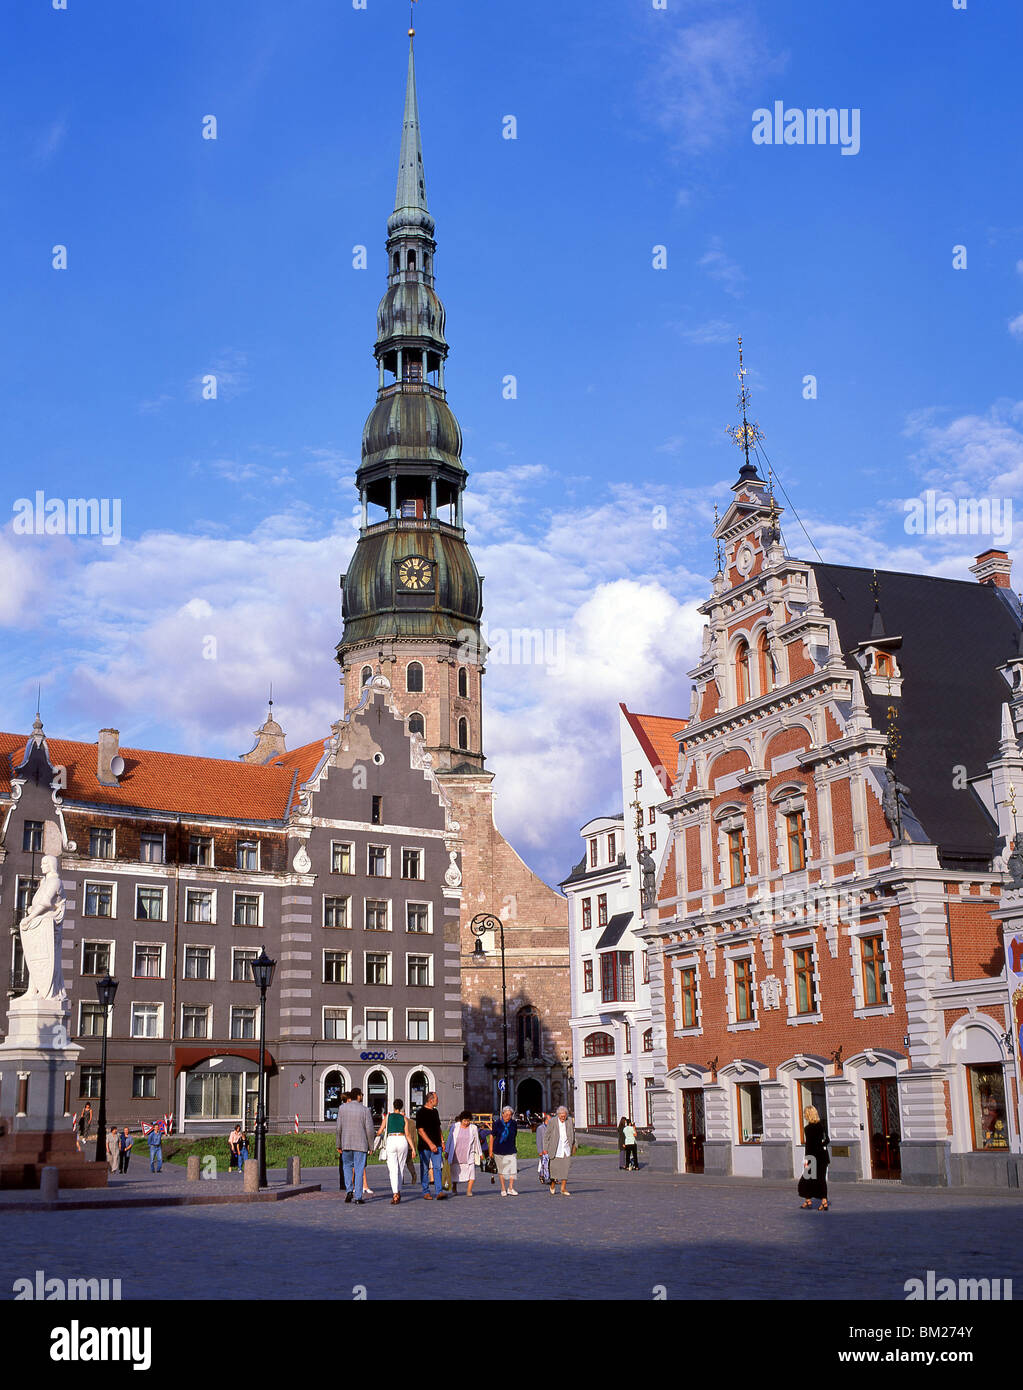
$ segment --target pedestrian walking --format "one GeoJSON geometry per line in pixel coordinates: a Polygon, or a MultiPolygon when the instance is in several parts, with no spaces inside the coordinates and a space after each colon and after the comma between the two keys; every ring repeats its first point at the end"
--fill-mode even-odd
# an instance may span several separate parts
{"type": "Polygon", "coordinates": [[[443,1141],[441,1121],[437,1108],[438,1098],[436,1092],[430,1092],[415,1117],[415,1127],[419,1143],[420,1177],[423,1199],[443,1200],[446,1194],[442,1191],[443,1175],[443,1141]],[[430,1193],[431,1176],[435,1191],[430,1193]]]}
{"type": "Polygon", "coordinates": [[[410,1120],[404,1112],[403,1100],[395,1099],[391,1113],[385,1116],[377,1133],[383,1136],[384,1154],[392,1190],[391,1204],[399,1204],[401,1199],[401,1188],[409,1155],[414,1149],[414,1136],[410,1120]]]}
{"type": "Polygon", "coordinates": [[[544,1163],[544,1149],[547,1128],[550,1121],[550,1113],[545,1110],[541,1115],[536,1130],[536,1141],[538,1160],[538,1175],[541,1182],[546,1184],[549,1179],[549,1166],[544,1163]]]}
{"type": "Polygon", "coordinates": [[[119,1144],[120,1132],[116,1126],[112,1126],[108,1133],[106,1141],[106,1153],[109,1169],[111,1174],[119,1171],[120,1161],[120,1149],[119,1144]]]}
{"type": "Polygon", "coordinates": [[[499,1118],[495,1120],[489,1143],[489,1155],[496,1160],[501,1192],[501,1196],[512,1195],[519,1195],[515,1187],[517,1175],[517,1126],[511,1106],[504,1106],[499,1118]]]}
{"type": "Polygon", "coordinates": [[[624,1126],[621,1132],[626,1171],[638,1171],[638,1163],[637,1130],[631,1118],[626,1118],[624,1126]]]}
{"type": "Polygon", "coordinates": [[[555,1195],[557,1183],[561,1183],[561,1195],[566,1196],[572,1195],[567,1188],[572,1156],[575,1150],[575,1135],[574,1124],[569,1115],[566,1107],[562,1104],[548,1126],[545,1141],[545,1151],[549,1159],[550,1171],[550,1195],[555,1195]]]}
{"type": "Polygon", "coordinates": [[[461,1181],[467,1184],[466,1195],[471,1196],[476,1174],[477,1164],[482,1164],[482,1152],[478,1127],[472,1121],[472,1113],[466,1109],[458,1115],[449,1132],[447,1144],[447,1155],[451,1171],[453,1196],[457,1194],[457,1184],[461,1181]]]}
{"type": "Polygon", "coordinates": [[[617,1138],[619,1154],[619,1169],[624,1171],[627,1166],[627,1160],[623,1136],[624,1130],[628,1122],[627,1117],[623,1116],[619,1119],[617,1130],[617,1138]]]}
{"type": "Polygon", "coordinates": [[[827,1171],[830,1160],[827,1147],[828,1141],[824,1126],[815,1107],[809,1106],[803,1110],[804,1130],[804,1168],[797,1185],[798,1194],[804,1198],[802,1209],[810,1209],[814,1198],[819,1200],[818,1210],[825,1211],[829,1209],[827,1190],[827,1171]]]}
{"type": "Polygon", "coordinates": [[[229,1149],[229,1171],[233,1170],[242,1173],[242,1162],[240,1156],[243,1133],[240,1123],[236,1123],[228,1137],[229,1149]]]}
{"type": "Polygon", "coordinates": [[[77,1129],[79,1142],[79,1150],[85,1150],[90,1134],[93,1116],[91,1103],[87,1101],[79,1117],[77,1129]]]}
{"type": "Polygon", "coordinates": [[[345,1203],[363,1204],[363,1178],[367,1155],[373,1144],[374,1132],[372,1113],[362,1102],[362,1090],[353,1087],[347,1102],[339,1107],[336,1134],[337,1151],[340,1155],[346,1193],[345,1203]]]}
{"type": "Polygon", "coordinates": [[[130,1135],[129,1128],[125,1126],[119,1138],[119,1171],[123,1174],[127,1174],[132,1149],[133,1145],[133,1141],[130,1135]]]}
{"type": "Polygon", "coordinates": [[[145,1136],[149,1150],[151,1172],[161,1173],[163,1160],[162,1147],[163,1130],[161,1125],[157,1124],[148,1128],[145,1136]]]}

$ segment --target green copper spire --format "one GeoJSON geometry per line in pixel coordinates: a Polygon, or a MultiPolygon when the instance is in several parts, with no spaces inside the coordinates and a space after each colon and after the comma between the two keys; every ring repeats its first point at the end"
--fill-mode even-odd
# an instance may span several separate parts
{"type": "Polygon", "coordinates": [[[416,88],[413,41],[410,37],[408,73],[400,157],[394,212],[388,222],[388,232],[392,235],[401,228],[420,226],[432,234],[434,223],[428,211],[416,88]]]}

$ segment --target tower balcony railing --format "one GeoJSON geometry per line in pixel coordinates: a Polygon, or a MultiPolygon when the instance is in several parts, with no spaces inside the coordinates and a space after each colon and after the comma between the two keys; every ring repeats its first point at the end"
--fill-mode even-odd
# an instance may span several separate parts
{"type": "Polygon", "coordinates": [[[391,530],[414,531],[424,531],[437,530],[461,537],[464,533],[464,528],[444,521],[440,519],[397,517],[370,524],[361,530],[361,534],[367,536],[391,530]]]}
{"type": "Polygon", "coordinates": [[[428,381],[404,379],[387,383],[378,389],[378,397],[382,399],[397,394],[429,394],[442,400],[446,400],[446,389],[428,381]]]}

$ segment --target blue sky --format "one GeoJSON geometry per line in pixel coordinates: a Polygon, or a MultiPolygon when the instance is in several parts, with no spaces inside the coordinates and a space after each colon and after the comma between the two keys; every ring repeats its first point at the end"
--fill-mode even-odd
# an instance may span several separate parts
{"type": "MultiPolygon", "coordinates": [[[[735,477],[735,335],[743,333],[755,414],[786,489],[824,558],[965,577],[987,538],[906,535],[903,502],[930,487],[954,496],[1014,498],[1023,475],[1023,207],[1018,165],[1020,13],[1013,7],[926,0],[837,6],[596,0],[588,5],[419,0],[417,58],[428,197],[438,226],[438,287],[448,309],[449,397],[463,428],[470,483],[466,511],[493,628],[542,627],[564,635],[559,667],[492,663],[488,673],[487,752],[499,777],[501,826],[551,880],[577,859],[577,827],[617,805],[615,706],[684,715],[713,555],[709,517],[735,477]],[[752,112],[774,104],[859,109],[862,148],[754,145],[752,112]],[[966,246],[967,269],[953,270],[953,246],[966,246]],[[517,400],[501,397],[506,375],[518,378],[517,400]],[[518,139],[501,138],[505,116],[516,116],[518,139]],[[653,269],[653,247],[667,247],[667,270],[653,269]],[[817,377],[817,400],[803,399],[805,375],[817,377]],[[667,507],[667,529],[652,526],[654,507],[667,507]]],[[[3,727],[28,729],[38,681],[48,730],[84,739],[115,723],[125,743],[233,756],[248,747],[271,679],[290,744],[318,737],[337,712],[338,577],[354,545],[352,478],[376,382],[371,350],[396,173],[407,46],[403,0],[194,3],[69,0],[66,12],[36,0],[0,15],[6,70],[0,93],[3,420],[0,542],[3,727]],[[123,539],[14,536],[7,509],[35,493],[121,499],[123,539]],[[200,378],[218,374],[218,400],[201,399],[200,378]],[[51,268],[53,245],[68,246],[68,270],[51,268]],[[205,115],[217,116],[218,140],[200,138],[205,115]],[[368,270],[352,269],[354,246],[368,247],[368,270]]],[[[789,515],[785,539],[800,556],[810,548],[789,515]]]]}

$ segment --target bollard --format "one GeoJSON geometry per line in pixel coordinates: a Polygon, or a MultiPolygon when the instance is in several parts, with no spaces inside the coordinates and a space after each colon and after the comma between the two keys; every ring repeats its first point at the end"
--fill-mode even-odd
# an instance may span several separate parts
{"type": "Polygon", "coordinates": [[[187,1181],[191,1182],[200,1180],[200,1159],[198,1155],[190,1155],[187,1159],[187,1181]]]}
{"type": "Polygon", "coordinates": [[[59,1170],[57,1166],[48,1165],[41,1168],[40,1175],[40,1200],[57,1202],[59,1195],[59,1170]]]}
{"type": "Polygon", "coordinates": [[[244,1192],[249,1193],[259,1192],[259,1166],[257,1160],[250,1158],[244,1162],[243,1176],[244,1192]]]}
{"type": "Polygon", "coordinates": [[[288,1158],[287,1167],[287,1184],[290,1186],[298,1186],[301,1182],[301,1159],[298,1155],[293,1155],[288,1158]]]}

